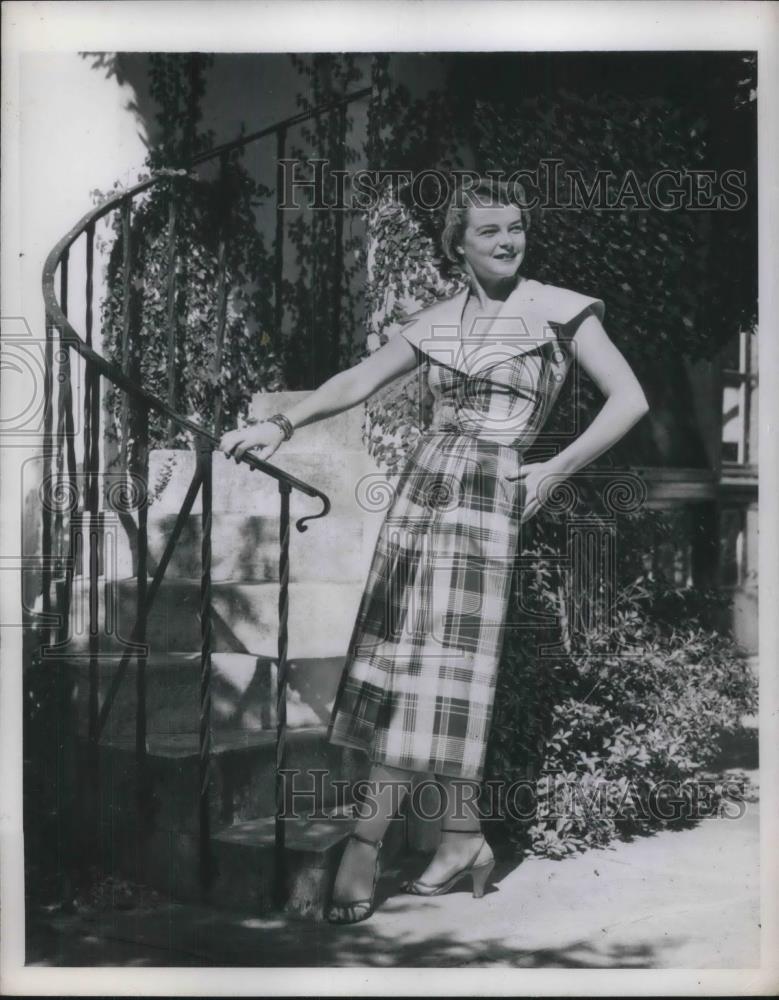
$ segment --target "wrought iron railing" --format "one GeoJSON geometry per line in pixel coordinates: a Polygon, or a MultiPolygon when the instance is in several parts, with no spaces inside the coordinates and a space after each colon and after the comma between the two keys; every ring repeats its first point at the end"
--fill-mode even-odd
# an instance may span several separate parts
{"type": "MultiPolygon", "coordinates": [[[[276,136],[276,157],[283,158],[288,130],[295,125],[328,113],[337,115],[341,137],[345,141],[346,105],[370,94],[368,87],[196,156],[185,165],[161,172],[108,199],[84,216],[53,248],[45,261],[42,284],[46,315],[44,458],[46,466],[44,496],[52,500],[64,479],[71,509],[66,545],[63,504],[44,501],[42,535],[42,619],[46,638],[39,655],[53,663],[66,657],[78,539],[75,527],[82,520],[88,529],[89,659],[88,735],[89,759],[96,768],[98,743],[130,661],[136,658],[136,742],[138,807],[147,807],[146,690],[146,622],[185,522],[201,491],[202,527],[200,604],[201,644],[199,741],[199,815],[201,884],[206,893],[213,877],[208,805],[211,751],[212,614],[211,601],[212,455],[220,440],[222,401],[217,395],[212,431],[189,420],[176,411],[175,347],[176,195],[172,189],[169,202],[166,307],[168,338],[168,399],[161,400],[141,386],[131,343],[133,327],[130,320],[131,243],[133,202],[139,195],[174,175],[192,181],[189,172],[200,163],[217,160],[223,177],[228,154],[270,136],[276,136]],[[123,443],[131,410],[136,428],[133,472],[138,472],[145,487],[138,503],[136,621],[102,705],[99,701],[98,547],[100,512],[100,377],[108,379],[122,394],[123,443]],[[167,418],[169,440],[175,428],[191,432],[198,452],[195,471],[153,577],[148,581],[147,483],[150,411],[167,418]],[[120,212],[123,261],[122,273],[121,364],[108,361],[93,347],[95,237],[96,223],[113,212],[120,212]],[[75,350],[85,362],[83,449],[83,511],[78,508],[74,405],[70,369],[70,350],[75,350]],[[83,235],[85,239],[85,303],[83,336],[69,318],[69,270],[71,247],[83,235]],[[55,338],[59,340],[56,433],[53,424],[55,338]],[[64,584],[61,604],[55,610],[52,589],[56,573],[64,584]]],[[[290,494],[294,490],[321,501],[321,511],[298,518],[297,530],[306,531],[305,522],[328,514],[331,502],[322,491],[247,452],[239,460],[277,481],[280,502],[277,707],[275,800],[276,898],[280,903],[284,892],[284,794],[282,778],[285,763],[289,588],[290,494]]],[[[226,242],[230,233],[222,231],[217,256],[215,375],[219,373],[225,336],[227,291],[226,242]]],[[[283,241],[281,176],[277,174],[276,204],[277,220],[274,262],[274,308],[277,325],[282,316],[283,241]]],[[[121,456],[124,474],[131,464],[126,452],[121,456]]]]}

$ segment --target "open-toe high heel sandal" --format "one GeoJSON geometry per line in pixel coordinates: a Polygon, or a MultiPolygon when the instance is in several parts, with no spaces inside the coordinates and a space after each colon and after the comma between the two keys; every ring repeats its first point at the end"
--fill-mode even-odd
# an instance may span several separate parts
{"type": "Polygon", "coordinates": [[[374,898],[379,875],[379,852],[382,845],[382,840],[373,841],[354,832],[350,832],[349,837],[375,847],[377,852],[371,897],[340,903],[331,902],[325,913],[326,920],[332,923],[349,924],[362,921],[370,917],[374,911],[374,898]]]}
{"type": "MultiPolygon", "coordinates": [[[[471,876],[472,882],[472,893],[474,898],[481,898],[484,894],[487,882],[495,864],[494,857],[476,866],[475,863],[487,839],[482,834],[479,846],[470,863],[457,871],[444,882],[439,884],[432,884],[419,880],[410,880],[403,883],[401,887],[402,891],[411,894],[429,896],[439,895],[447,892],[465,876],[471,876]]],[[[453,833],[466,833],[473,836],[473,831],[457,830],[442,828],[442,832],[453,833]]]]}

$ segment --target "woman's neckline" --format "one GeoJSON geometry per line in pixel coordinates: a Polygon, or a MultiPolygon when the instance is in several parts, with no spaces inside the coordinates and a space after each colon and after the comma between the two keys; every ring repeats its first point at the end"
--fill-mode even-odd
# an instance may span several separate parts
{"type": "MultiPolygon", "coordinates": [[[[486,315],[495,315],[503,309],[509,301],[528,283],[529,279],[524,276],[519,275],[515,284],[503,299],[489,297],[484,289],[483,291],[487,300],[489,310],[486,315]]],[[[479,293],[472,281],[469,281],[466,287],[468,293],[466,297],[466,302],[473,300],[484,310],[479,293]]]]}
{"type": "Polygon", "coordinates": [[[470,324],[472,328],[480,318],[496,321],[516,299],[519,293],[526,294],[528,289],[535,284],[534,279],[522,276],[505,300],[490,300],[499,304],[495,312],[484,313],[478,296],[470,282],[464,289],[461,307],[459,311],[459,323],[462,337],[462,330],[465,324],[465,316],[468,305],[472,300],[476,303],[477,313],[470,324]]]}

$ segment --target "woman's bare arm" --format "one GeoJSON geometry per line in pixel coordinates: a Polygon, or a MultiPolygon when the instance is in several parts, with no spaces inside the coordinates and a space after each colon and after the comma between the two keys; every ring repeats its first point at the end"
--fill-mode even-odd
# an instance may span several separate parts
{"type": "MultiPolygon", "coordinates": [[[[389,382],[417,366],[418,360],[416,352],[403,335],[397,334],[378,350],[356,365],[331,377],[284,413],[295,429],[344,411],[363,401],[389,382]]],[[[256,450],[258,458],[268,460],[284,439],[282,430],[274,423],[264,421],[256,426],[238,429],[222,434],[219,449],[238,461],[246,450],[256,450]]]]}
{"type": "Polygon", "coordinates": [[[542,506],[557,475],[568,476],[580,470],[617,442],[649,409],[644,392],[625,358],[609,337],[597,317],[590,315],[582,322],[573,338],[577,362],[590,376],[606,397],[605,403],[586,430],[559,454],[544,462],[524,464],[516,476],[507,477],[513,480],[521,479],[525,486],[525,497],[521,519],[523,523],[533,517],[542,506]]]}
{"type": "Polygon", "coordinates": [[[415,350],[403,335],[398,334],[390,339],[385,345],[356,365],[333,376],[302,400],[284,413],[295,427],[300,427],[339,413],[361,403],[389,382],[417,366],[418,360],[415,350]]]}
{"type": "Polygon", "coordinates": [[[586,466],[622,438],[639,419],[648,412],[649,406],[640,384],[624,356],[610,338],[597,317],[590,315],[582,322],[573,338],[576,361],[593,380],[607,399],[587,429],[566,448],[546,464],[549,471],[571,474],[586,466]]]}

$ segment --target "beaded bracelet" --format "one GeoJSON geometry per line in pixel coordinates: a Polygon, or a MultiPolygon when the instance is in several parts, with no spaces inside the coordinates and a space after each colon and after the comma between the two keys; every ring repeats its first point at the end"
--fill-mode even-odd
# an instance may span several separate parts
{"type": "Polygon", "coordinates": [[[283,413],[277,413],[267,418],[266,417],[267,422],[271,422],[277,425],[282,431],[284,436],[284,440],[289,440],[292,436],[294,429],[289,419],[283,413]]]}

